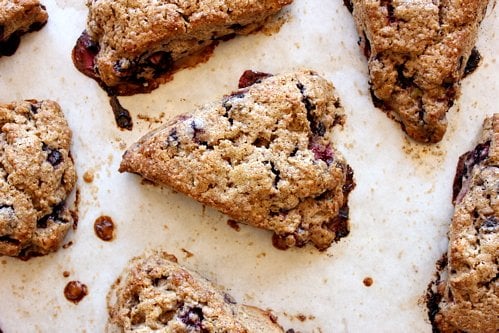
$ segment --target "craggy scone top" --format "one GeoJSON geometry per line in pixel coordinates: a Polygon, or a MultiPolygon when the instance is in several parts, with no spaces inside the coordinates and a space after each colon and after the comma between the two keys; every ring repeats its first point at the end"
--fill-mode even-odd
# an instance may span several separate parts
{"type": "MultiPolygon", "coordinates": [[[[96,74],[106,87],[116,86],[123,81],[132,81],[132,83],[155,84],[159,77],[170,70],[178,60],[206,49],[218,40],[239,34],[247,34],[261,27],[269,16],[277,13],[284,6],[292,2],[292,0],[153,0],[103,0],[95,1],[89,0],[87,4],[89,11],[87,26],[87,32],[92,42],[97,44],[95,62],[96,74]]],[[[128,94],[133,91],[119,88],[114,90],[119,94],[128,94]]]]}
{"type": "Polygon", "coordinates": [[[48,19],[48,15],[44,6],[37,0],[0,0],[0,56],[5,55],[9,56],[13,54],[19,45],[21,35],[25,33],[38,30],[44,26],[48,19]]]}
{"type": "Polygon", "coordinates": [[[499,331],[499,224],[499,113],[485,119],[483,133],[476,148],[460,158],[454,188],[455,210],[449,233],[448,263],[442,281],[438,282],[437,291],[442,297],[433,316],[435,328],[440,332],[494,333],[499,331]]]}
{"type": "Polygon", "coordinates": [[[55,250],[60,246],[63,239],[73,222],[71,215],[65,205],[65,200],[74,187],[76,180],[75,169],[69,151],[71,140],[71,132],[58,104],[49,100],[39,102],[32,100],[0,105],[0,255],[28,257],[32,255],[41,255],[55,250]]]}
{"type": "Polygon", "coordinates": [[[214,333],[221,332],[244,333],[284,333],[283,329],[275,322],[275,318],[271,313],[254,307],[237,304],[231,296],[200,275],[178,264],[175,257],[163,251],[151,251],[141,256],[133,258],[111,289],[108,295],[109,319],[108,332],[197,332],[214,333]]]}
{"type": "Polygon", "coordinates": [[[274,244],[280,248],[303,246],[309,242],[322,250],[328,249],[332,242],[349,234],[347,195],[353,187],[352,171],[340,153],[332,146],[332,127],[343,120],[343,109],[331,83],[313,71],[303,70],[259,79],[249,86],[246,75],[242,77],[242,88],[216,102],[203,106],[191,113],[178,116],[162,127],[146,135],[125,152],[119,171],[135,172],[150,180],[167,185],[205,204],[213,206],[237,221],[274,231],[274,244]]]}
{"type": "Polygon", "coordinates": [[[459,82],[462,77],[477,37],[479,25],[483,18],[488,4],[488,0],[441,1],[425,0],[412,1],[390,0],[351,0],[350,10],[352,10],[360,37],[359,41],[368,60],[372,96],[374,104],[400,123],[404,131],[415,140],[422,142],[437,142],[441,140],[446,130],[447,123],[445,115],[458,95],[459,89],[459,82]]]}

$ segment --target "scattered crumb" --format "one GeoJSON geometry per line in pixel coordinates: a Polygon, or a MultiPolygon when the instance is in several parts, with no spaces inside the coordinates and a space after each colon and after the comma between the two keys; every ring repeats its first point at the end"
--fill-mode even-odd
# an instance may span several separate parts
{"type": "Polygon", "coordinates": [[[62,246],[63,249],[66,249],[73,245],[73,243],[74,242],[70,241],[69,242],[63,245],[62,246]]]}
{"type": "Polygon", "coordinates": [[[86,171],[83,175],[83,179],[86,183],[90,183],[93,182],[94,179],[94,175],[92,171],[86,171]]]}
{"type": "Polygon", "coordinates": [[[237,231],[240,231],[240,227],[238,222],[234,220],[230,219],[227,222],[228,225],[232,228],[237,231]]]}
{"type": "Polygon", "coordinates": [[[150,123],[157,124],[162,123],[165,113],[163,112],[161,112],[158,117],[152,117],[147,115],[139,114],[137,116],[138,119],[146,121],[150,123]]]}
{"type": "Polygon", "coordinates": [[[62,276],[66,278],[70,276],[70,272],[68,271],[64,271],[62,275],[64,275],[62,276]]]}
{"type": "Polygon", "coordinates": [[[306,315],[301,313],[295,314],[291,314],[284,312],[284,316],[285,316],[292,321],[294,320],[298,320],[302,322],[304,322],[308,320],[314,320],[317,318],[313,315],[306,315]]]}
{"type": "Polygon", "coordinates": [[[6,266],[7,262],[6,260],[2,260],[1,262],[4,266],[5,264],[6,266]]]}
{"type": "Polygon", "coordinates": [[[367,287],[368,287],[372,286],[373,282],[373,279],[370,277],[365,277],[363,281],[363,284],[367,287]]]}
{"type": "Polygon", "coordinates": [[[420,160],[422,163],[429,156],[438,157],[440,161],[440,159],[446,155],[440,144],[428,145],[430,144],[421,144],[413,141],[407,137],[404,137],[404,142],[402,148],[405,153],[414,160],[420,160]]]}
{"type": "Polygon", "coordinates": [[[184,252],[185,256],[185,258],[189,258],[195,255],[193,253],[189,251],[184,248],[181,248],[181,251],[184,252]]]}
{"type": "Polygon", "coordinates": [[[297,316],[296,314],[296,318],[302,322],[306,321],[307,319],[307,317],[306,316],[302,314],[298,314],[297,316]]]}
{"type": "Polygon", "coordinates": [[[256,255],[258,256],[255,257],[259,258],[262,258],[266,256],[266,253],[264,252],[262,252],[256,255]]]}

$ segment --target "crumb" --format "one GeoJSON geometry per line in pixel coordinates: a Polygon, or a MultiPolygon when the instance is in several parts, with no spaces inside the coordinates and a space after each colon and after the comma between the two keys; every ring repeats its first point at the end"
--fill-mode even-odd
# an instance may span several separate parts
{"type": "Polygon", "coordinates": [[[69,242],[63,245],[62,246],[63,249],[66,249],[73,245],[73,243],[74,242],[70,241],[69,242]]]}
{"type": "Polygon", "coordinates": [[[83,175],[83,179],[86,183],[90,183],[93,182],[94,179],[94,175],[92,171],[86,171],[83,175]]]}
{"type": "Polygon", "coordinates": [[[238,222],[234,220],[230,219],[227,222],[228,225],[232,228],[237,231],[240,231],[240,227],[238,222]]]}
{"type": "Polygon", "coordinates": [[[306,316],[302,314],[298,314],[297,316],[296,314],[296,318],[302,322],[306,321],[307,319],[307,317],[306,316]]]}
{"type": "Polygon", "coordinates": [[[154,117],[147,115],[139,114],[138,113],[137,118],[141,120],[146,121],[152,124],[161,124],[165,115],[164,111],[163,113],[162,111],[158,117],[154,117]]]}
{"type": "Polygon", "coordinates": [[[185,256],[185,258],[189,258],[195,255],[193,253],[189,251],[184,248],[181,248],[181,251],[184,252],[185,256]]]}
{"type": "Polygon", "coordinates": [[[367,287],[368,287],[372,286],[373,282],[373,279],[370,277],[366,277],[365,279],[364,277],[363,284],[367,287]]]}

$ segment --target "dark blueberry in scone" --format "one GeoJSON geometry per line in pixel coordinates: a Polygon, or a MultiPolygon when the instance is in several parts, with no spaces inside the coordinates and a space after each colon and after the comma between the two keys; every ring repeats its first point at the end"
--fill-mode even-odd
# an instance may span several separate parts
{"type": "Polygon", "coordinates": [[[0,56],[9,56],[15,53],[19,45],[21,36],[26,33],[39,30],[46,24],[48,17],[45,7],[37,0],[0,0],[0,56]]]}
{"type": "Polygon", "coordinates": [[[435,332],[446,333],[464,332],[471,333],[497,333],[499,328],[499,268],[498,264],[499,256],[499,113],[485,119],[482,134],[476,147],[459,159],[454,186],[454,199],[455,209],[449,232],[449,246],[445,261],[439,265],[437,279],[430,284],[428,292],[428,312],[435,332]]]}
{"type": "Polygon", "coordinates": [[[204,1],[140,0],[132,2],[125,0],[101,0],[87,2],[89,11],[86,29],[77,42],[73,52],[73,60],[77,68],[86,75],[96,80],[111,95],[131,95],[137,93],[149,92],[170,79],[175,71],[205,61],[219,41],[238,35],[246,35],[259,29],[286,5],[290,4],[293,0],[252,0],[242,1],[238,0],[204,1]]]}
{"type": "Polygon", "coordinates": [[[231,296],[223,292],[209,281],[200,275],[178,264],[176,258],[163,251],[153,251],[132,259],[121,275],[112,287],[108,295],[109,320],[108,327],[108,332],[183,332],[216,333],[220,332],[243,333],[284,333],[283,329],[275,322],[275,316],[269,312],[250,306],[237,304],[231,296]]]}
{"type": "Polygon", "coordinates": [[[367,56],[372,99],[375,106],[386,112],[389,117],[400,123],[403,130],[414,140],[433,143],[441,140],[447,128],[446,114],[459,94],[460,79],[479,63],[478,51],[473,50],[479,30],[479,24],[483,19],[489,0],[437,1],[345,0],[345,4],[353,14],[359,35],[359,44],[367,56]]]}
{"type": "Polygon", "coordinates": [[[332,242],[349,234],[347,196],[354,186],[353,173],[341,154],[334,148],[331,139],[332,130],[335,125],[343,122],[343,112],[333,86],[329,81],[309,69],[273,76],[246,72],[242,79],[244,87],[214,103],[208,104],[192,112],[175,118],[163,126],[143,137],[124,154],[119,171],[136,173],[151,181],[166,185],[203,203],[215,207],[237,221],[274,231],[273,244],[282,249],[311,243],[321,250],[327,249],[332,242]]]}
{"type": "Polygon", "coordinates": [[[65,201],[75,185],[76,179],[75,170],[69,150],[71,141],[71,132],[60,108],[55,102],[31,100],[0,105],[0,255],[17,256],[24,258],[37,255],[43,255],[58,249],[73,222],[72,215],[65,205],[65,201]]]}

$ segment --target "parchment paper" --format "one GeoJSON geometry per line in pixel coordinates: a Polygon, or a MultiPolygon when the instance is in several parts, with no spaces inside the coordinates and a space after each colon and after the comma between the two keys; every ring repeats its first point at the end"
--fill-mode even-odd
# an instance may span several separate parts
{"type": "Polygon", "coordinates": [[[116,127],[107,97],[94,81],[77,72],[71,61],[71,49],[84,28],[87,12],[83,0],[43,0],[50,15],[48,25],[39,32],[25,36],[17,53],[12,57],[0,57],[0,102],[22,99],[54,99],[60,103],[74,133],[72,150],[78,172],[80,199],[78,229],[67,236],[73,245],[47,256],[24,261],[6,257],[0,258],[0,327],[3,332],[102,332],[107,318],[105,294],[128,260],[149,248],[162,247],[179,257],[179,261],[225,287],[238,301],[273,310],[284,327],[306,332],[431,332],[422,298],[435,270],[435,262],[447,248],[446,234],[452,213],[451,188],[458,156],[473,147],[485,115],[497,112],[499,62],[498,11],[490,8],[483,22],[477,46],[484,59],[478,70],[463,81],[461,97],[448,114],[449,127],[442,143],[430,146],[410,142],[397,125],[373,106],[369,96],[366,62],[356,43],[358,39],[351,16],[340,0],[296,0],[288,10],[286,22],[277,33],[270,36],[260,33],[222,43],[208,62],[176,74],[174,80],[149,94],[119,98],[135,119],[133,131],[121,131],[116,127]],[[165,120],[235,90],[240,73],[247,69],[278,73],[302,67],[312,67],[334,82],[347,114],[346,126],[335,134],[336,144],[354,169],[357,186],[350,196],[351,234],[322,253],[310,247],[280,251],[271,245],[271,233],[246,226],[237,231],[227,225],[227,217],[178,193],[143,183],[138,176],[117,173],[121,155],[125,148],[150,129],[158,126],[153,120],[165,120]],[[105,243],[94,235],[93,222],[101,215],[110,215],[117,226],[115,241],[105,243]],[[63,288],[72,279],[88,285],[89,295],[76,305],[64,299],[63,288]],[[81,178],[86,171],[95,176],[93,182],[87,183],[81,178]],[[367,276],[373,279],[373,285],[367,288],[362,282],[367,276]],[[65,270],[70,276],[62,277],[65,270]]]}

